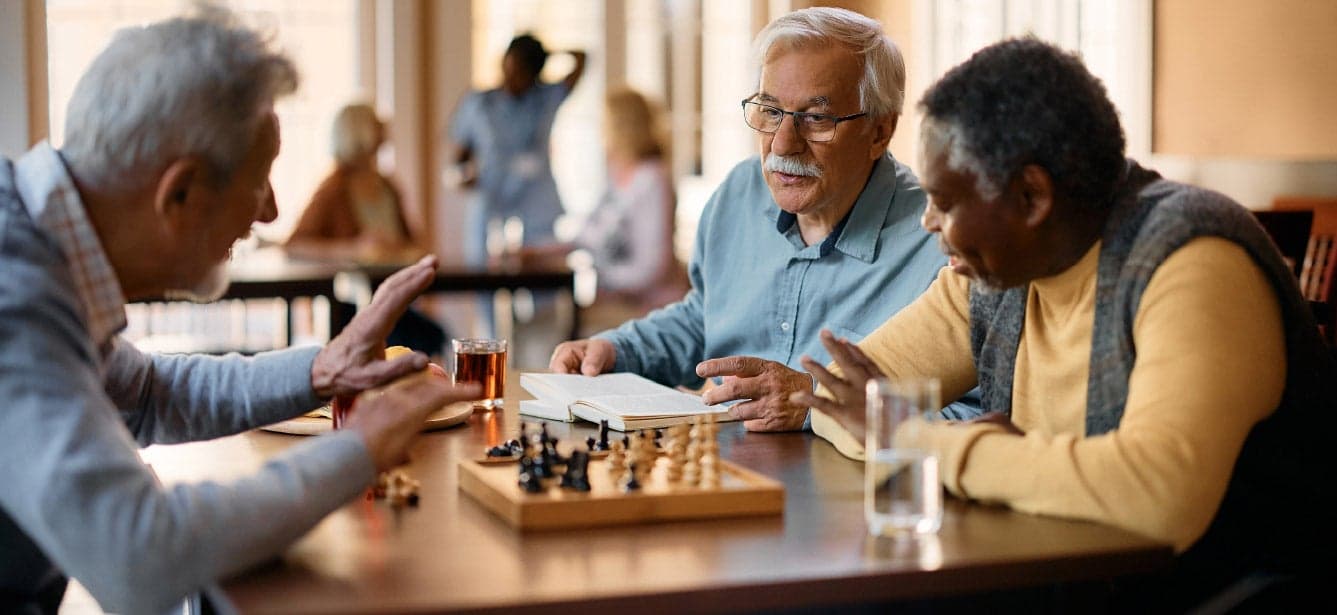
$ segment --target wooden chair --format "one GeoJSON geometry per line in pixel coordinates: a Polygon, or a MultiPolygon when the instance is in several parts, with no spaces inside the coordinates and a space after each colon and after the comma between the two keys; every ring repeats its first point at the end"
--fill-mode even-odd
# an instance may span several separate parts
{"type": "Polygon", "coordinates": [[[1310,211],[1313,215],[1310,236],[1298,278],[1301,291],[1310,302],[1325,338],[1329,344],[1337,344],[1337,285],[1333,284],[1334,271],[1337,267],[1337,198],[1309,197],[1279,197],[1273,201],[1273,210],[1278,212],[1293,211],[1310,211]]]}

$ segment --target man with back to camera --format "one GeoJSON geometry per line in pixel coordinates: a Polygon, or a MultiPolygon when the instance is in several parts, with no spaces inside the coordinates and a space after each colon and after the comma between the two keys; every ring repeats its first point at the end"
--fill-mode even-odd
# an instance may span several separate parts
{"type": "MultiPolygon", "coordinates": [[[[812,390],[812,379],[796,369],[801,354],[825,355],[817,334],[823,325],[858,338],[919,296],[945,262],[917,222],[925,199],[912,172],[886,152],[902,106],[905,72],[901,54],[876,21],[848,10],[822,7],[796,11],[776,19],[759,33],[753,48],[760,68],[757,90],[743,102],[743,120],[759,134],[760,155],[737,165],[707,203],[699,224],[690,269],[691,289],[681,301],[592,338],[559,344],[549,366],[558,373],[634,372],[664,384],[699,386],[703,378],[722,377],[722,383],[702,395],[707,404],[746,399],[729,410],[752,431],[798,430],[806,426],[808,407],[789,401],[791,393],[812,390]]],[[[964,418],[974,409],[958,404],[948,416],[964,418]]]]}
{"type": "Polygon", "coordinates": [[[969,424],[927,423],[916,433],[897,433],[897,446],[935,451],[939,457],[942,483],[958,496],[1005,504],[1022,511],[1099,521],[1164,541],[1178,553],[1173,569],[1144,588],[1132,588],[1122,609],[1223,612],[1239,607],[1295,607],[1333,599],[1317,589],[1331,577],[1333,464],[1330,441],[1337,404],[1337,370],[1288,266],[1250,212],[1221,194],[1169,181],[1125,158],[1119,118],[1102,85],[1075,56],[1035,39],[1013,39],[985,48],[942,78],[923,96],[923,184],[931,199],[922,224],[938,236],[952,262],[926,294],[855,346],[824,333],[838,370],[804,360],[825,390],[795,397],[814,407],[813,430],[850,456],[862,456],[863,385],[870,376],[938,376],[945,396],[978,385],[992,419],[969,424]]]}
{"type": "Polygon", "coordinates": [[[477,397],[477,385],[454,387],[435,377],[411,374],[427,366],[421,353],[381,361],[385,334],[431,279],[436,260],[430,256],[392,276],[341,334],[323,348],[292,349],[248,358],[142,354],[121,337],[127,299],[165,297],[213,301],[227,289],[226,263],[233,243],[277,215],[268,176],[280,143],[273,99],[295,91],[298,78],[291,62],[222,11],[121,30],[81,78],[69,105],[66,145],[59,151],[42,142],[17,161],[0,160],[0,394],[0,483],[0,611],[55,613],[70,576],[79,580],[108,612],[166,612],[221,578],[274,556],[332,511],[362,493],[380,472],[402,463],[427,414],[444,403],[477,397]],[[137,446],[216,438],[299,415],[334,396],[365,392],[346,429],[306,440],[269,461],[260,471],[235,482],[161,487],[138,456],[137,446]]]}

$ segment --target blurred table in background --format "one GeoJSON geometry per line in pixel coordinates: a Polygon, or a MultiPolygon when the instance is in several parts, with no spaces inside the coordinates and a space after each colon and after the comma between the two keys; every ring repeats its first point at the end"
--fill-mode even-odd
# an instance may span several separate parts
{"type": "MultiPolygon", "coordinates": [[[[132,325],[128,333],[132,341],[158,336],[172,339],[147,342],[150,348],[169,351],[248,352],[292,345],[299,326],[293,306],[312,298],[313,339],[321,343],[338,334],[358,309],[367,306],[375,289],[396,270],[409,263],[331,261],[292,257],[277,245],[257,249],[235,258],[228,266],[230,285],[217,304],[192,305],[158,299],[138,302],[152,305],[129,309],[132,325]],[[274,318],[273,304],[255,301],[264,299],[280,302],[281,323],[277,326],[261,321],[274,318]],[[158,315],[164,311],[174,314],[167,326],[158,315]]],[[[580,275],[560,261],[514,262],[485,267],[443,263],[427,293],[516,291],[520,289],[555,290],[561,297],[559,303],[561,328],[569,340],[574,338],[580,327],[580,310],[576,288],[580,275]]],[[[508,308],[498,321],[509,326],[511,313],[508,308]]]]}

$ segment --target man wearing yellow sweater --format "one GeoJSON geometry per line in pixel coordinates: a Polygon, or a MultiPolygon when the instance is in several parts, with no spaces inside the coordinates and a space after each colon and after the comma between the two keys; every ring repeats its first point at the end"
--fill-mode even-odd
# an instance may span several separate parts
{"type": "Polygon", "coordinates": [[[1333,542],[1325,517],[1332,516],[1333,460],[1325,450],[1337,410],[1337,368],[1318,336],[1312,315],[1275,248],[1247,211],[1220,194],[1167,181],[1124,158],[1123,130],[1102,86],[1075,57],[1034,39],[1019,39],[985,48],[934,85],[923,98],[922,185],[931,198],[922,221],[951,259],[928,292],[856,345],[822,333],[836,364],[830,371],[808,359],[804,364],[823,386],[816,395],[796,394],[794,400],[813,406],[813,430],[852,458],[862,455],[863,383],[870,377],[939,377],[947,400],[980,385],[989,419],[967,423],[935,422],[902,444],[937,452],[946,489],[958,496],[1006,504],[1018,510],[1104,522],[1167,541],[1181,555],[1158,595],[1173,607],[1230,605],[1237,597],[1290,597],[1308,587],[1305,578],[1327,570],[1333,542]]]}

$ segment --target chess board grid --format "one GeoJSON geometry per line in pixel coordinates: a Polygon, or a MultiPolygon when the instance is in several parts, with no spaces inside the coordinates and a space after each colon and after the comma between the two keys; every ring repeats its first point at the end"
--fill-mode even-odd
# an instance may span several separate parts
{"type": "Polygon", "coordinates": [[[581,492],[559,488],[557,480],[551,480],[541,493],[528,494],[517,485],[518,470],[515,464],[488,460],[461,460],[459,466],[460,489],[513,526],[523,530],[555,529],[648,523],[681,520],[782,514],[784,509],[784,486],[777,481],[726,460],[718,461],[720,484],[715,489],[668,482],[668,459],[661,455],[642,489],[628,492],[613,484],[606,459],[591,459],[589,466],[590,492],[581,492]]]}

